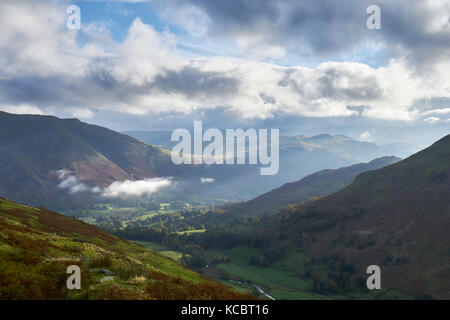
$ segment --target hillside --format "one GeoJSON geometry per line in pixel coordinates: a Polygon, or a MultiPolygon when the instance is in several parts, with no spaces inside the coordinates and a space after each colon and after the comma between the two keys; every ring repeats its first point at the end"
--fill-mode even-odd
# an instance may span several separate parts
{"type": "Polygon", "coordinates": [[[17,204],[0,198],[0,299],[250,299],[250,295],[237,293],[225,286],[208,279],[188,269],[172,260],[152,252],[137,244],[132,243],[109,234],[95,227],[50,211],[17,204]],[[78,265],[81,269],[81,290],[67,290],[66,283],[68,276],[66,270],[69,265],[78,265]]]}
{"type": "Polygon", "coordinates": [[[310,256],[318,260],[333,262],[329,265],[328,276],[316,278],[316,285],[325,290],[338,290],[344,286],[344,279],[335,276],[345,274],[338,266],[351,265],[346,269],[351,282],[361,278],[367,278],[365,271],[368,265],[379,265],[382,273],[382,287],[391,288],[419,296],[425,295],[437,298],[450,298],[450,292],[450,142],[450,134],[424,150],[404,160],[380,169],[362,173],[349,186],[338,192],[308,204],[288,207],[272,217],[264,229],[284,243],[289,242],[302,246],[310,256]]]}
{"type": "Polygon", "coordinates": [[[261,215],[265,213],[272,214],[288,204],[299,203],[310,200],[315,197],[322,197],[328,195],[341,189],[352,182],[357,175],[368,170],[374,170],[399,161],[401,159],[394,157],[382,157],[374,160],[368,163],[362,163],[337,169],[326,169],[309,175],[298,181],[286,184],[276,189],[255,198],[249,201],[228,206],[225,210],[227,214],[242,217],[249,217],[261,215]]]}
{"type": "MultiPolygon", "coordinates": [[[[75,119],[60,119],[50,116],[26,115],[17,115],[0,112],[0,178],[2,182],[0,186],[0,195],[10,199],[37,205],[68,201],[67,192],[63,192],[56,187],[60,182],[58,175],[58,170],[66,170],[75,176],[79,182],[92,187],[105,187],[115,181],[134,180],[177,174],[180,169],[173,165],[167,152],[160,148],[149,145],[128,136],[97,126],[87,124],[75,119]]],[[[77,197],[68,197],[73,201],[77,197]]]]}

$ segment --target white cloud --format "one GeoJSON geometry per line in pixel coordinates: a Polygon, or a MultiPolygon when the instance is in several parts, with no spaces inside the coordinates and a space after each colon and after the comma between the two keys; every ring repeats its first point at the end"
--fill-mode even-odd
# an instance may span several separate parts
{"type": "Polygon", "coordinates": [[[72,172],[66,169],[64,169],[56,171],[61,182],[57,185],[58,188],[63,189],[68,189],[70,194],[73,194],[85,191],[97,192],[99,188],[92,188],[85,184],[80,182],[77,178],[78,177],[74,176],[72,172]]]}
{"type": "Polygon", "coordinates": [[[62,3],[58,6],[52,6],[40,1],[7,2],[1,1],[0,8],[0,50],[2,57],[2,76],[23,76],[27,75],[40,76],[49,76],[53,74],[80,75],[79,71],[83,69],[88,61],[81,56],[76,44],[76,32],[70,32],[65,27],[66,20],[65,10],[62,3]]]}
{"type": "Polygon", "coordinates": [[[94,115],[94,111],[93,113],[90,109],[82,108],[77,108],[72,110],[72,115],[76,118],[87,119],[91,119],[94,115]]]}
{"type": "Polygon", "coordinates": [[[17,114],[29,114],[44,115],[43,111],[36,107],[31,105],[24,104],[20,104],[18,105],[8,105],[0,106],[0,111],[17,114]]]}
{"type": "Polygon", "coordinates": [[[430,124],[433,124],[439,122],[440,118],[438,117],[427,117],[429,118],[425,118],[424,121],[430,124]]]}
{"type": "Polygon", "coordinates": [[[151,178],[153,179],[148,179],[136,181],[132,181],[128,180],[119,182],[119,181],[114,182],[108,187],[103,190],[102,195],[106,197],[131,196],[140,196],[145,194],[149,195],[161,189],[162,188],[170,186],[173,182],[169,179],[165,178],[151,178]]]}
{"type": "Polygon", "coordinates": [[[86,191],[94,193],[101,193],[103,197],[136,196],[149,195],[165,187],[167,187],[173,184],[171,178],[154,178],[135,181],[128,180],[124,181],[115,181],[107,187],[103,189],[97,186],[92,187],[80,182],[73,172],[67,169],[56,170],[60,183],[56,186],[61,189],[68,189],[70,194],[73,194],[86,191]]]}
{"type": "Polygon", "coordinates": [[[202,184],[207,183],[212,183],[216,180],[214,178],[210,178],[206,177],[207,178],[201,177],[201,179],[200,179],[202,184]]]}
{"type": "Polygon", "coordinates": [[[370,132],[366,131],[362,133],[361,132],[360,139],[365,140],[369,139],[371,135],[370,132]]]}
{"type": "Polygon", "coordinates": [[[152,26],[145,24],[137,17],[130,27],[125,41],[121,45],[118,56],[113,62],[112,72],[117,80],[128,82],[135,85],[141,85],[153,81],[154,77],[159,74],[164,74],[165,69],[172,70],[176,70],[180,67],[182,62],[180,57],[175,54],[171,42],[171,36],[164,37],[164,34],[160,34],[154,30],[152,26]]]}
{"type": "Polygon", "coordinates": [[[450,108],[443,108],[441,109],[435,109],[427,111],[422,113],[422,115],[439,114],[446,114],[450,113],[450,108]]]}

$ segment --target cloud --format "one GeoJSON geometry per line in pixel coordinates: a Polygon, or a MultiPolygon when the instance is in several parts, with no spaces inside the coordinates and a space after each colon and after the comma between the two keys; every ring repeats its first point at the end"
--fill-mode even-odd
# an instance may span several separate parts
{"type": "Polygon", "coordinates": [[[366,131],[362,133],[361,132],[360,139],[365,140],[369,139],[371,135],[370,132],[366,131]]]}
{"type": "Polygon", "coordinates": [[[438,117],[427,117],[429,118],[425,118],[424,121],[430,124],[432,124],[436,123],[440,121],[440,118],[438,117]]]}
{"type": "Polygon", "coordinates": [[[147,179],[138,181],[132,181],[128,180],[119,182],[115,182],[103,190],[102,195],[105,197],[132,196],[141,196],[145,194],[149,195],[161,189],[162,188],[170,186],[173,182],[169,179],[165,178],[155,178],[151,179],[147,179]]]}
{"type": "Polygon", "coordinates": [[[446,114],[450,113],[450,108],[443,108],[441,109],[435,109],[427,111],[422,113],[422,115],[439,114],[446,114]]]}
{"type": "Polygon", "coordinates": [[[107,187],[102,189],[102,188],[96,186],[92,187],[80,182],[73,172],[67,169],[56,170],[60,183],[56,186],[61,189],[68,189],[70,194],[73,194],[85,191],[100,194],[105,197],[117,197],[122,196],[126,197],[131,196],[136,196],[149,195],[160,190],[162,188],[167,187],[173,184],[171,178],[156,178],[133,181],[129,180],[123,181],[115,181],[107,187]]]}
{"type": "Polygon", "coordinates": [[[212,183],[216,180],[214,178],[210,178],[206,177],[208,178],[201,177],[201,179],[200,179],[202,184],[207,183],[212,183]]]}
{"type": "MultiPolygon", "coordinates": [[[[65,114],[86,119],[98,120],[103,113],[112,112],[140,116],[184,118],[194,114],[201,115],[220,110],[243,119],[267,119],[287,115],[307,117],[354,117],[410,121],[420,117],[423,109],[418,102],[435,97],[450,98],[449,64],[441,55],[449,50],[443,46],[447,28],[443,27],[442,5],[431,6],[429,1],[411,4],[411,21],[422,10],[423,16],[437,20],[420,18],[411,30],[404,30],[406,21],[401,16],[396,25],[394,5],[382,2],[383,27],[395,29],[394,35],[384,35],[386,42],[396,34],[402,49],[430,45],[428,53],[435,66],[426,72],[417,73],[408,55],[393,59],[383,66],[375,67],[355,62],[325,62],[312,67],[279,65],[251,59],[218,56],[190,59],[182,56],[178,51],[173,35],[168,32],[160,32],[136,18],[130,26],[123,42],[115,42],[108,33],[107,26],[93,23],[77,31],[66,30],[64,8],[41,2],[26,1],[13,3],[0,2],[0,104],[20,111],[21,105],[32,106],[36,112],[65,114]],[[81,46],[76,43],[77,34],[87,36],[89,41],[81,46]],[[414,41],[413,36],[428,34],[414,41]]],[[[360,17],[358,11],[340,3],[325,5],[321,2],[273,1],[168,1],[177,5],[182,14],[184,6],[189,6],[213,20],[214,24],[205,18],[206,36],[236,35],[242,46],[264,51],[260,46],[279,47],[284,50],[293,39],[304,40],[305,47],[299,52],[327,52],[363,43],[368,36],[379,37],[365,29],[365,9],[360,17]],[[359,20],[364,26],[363,30],[355,25],[359,20]],[[329,27],[335,27],[334,32],[329,32],[329,27]]],[[[363,6],[354,1],[355,9],[363,6]]]]}
{"type": "Polygon", "coordinates": [[[89,109],[83,108],[85,109],[77,108],[72,110],[72,114],[75,118],[86,119],[90,119],[94,117],[94,113],[89,109]]]}
{"type": "Polygon", "coordinates": [[[433,0],[416,1],[400,0],[396,1],[382,0],[375,2],[381,9],[381,30],[367,30],[366,23],[368,6],[374,4],[372,0],[350,0],[346,2],[322,0],[275,0],[253,1],[232,0],[224,1],[196,0],[158,0],[166,21],[174,22],[187,31],[206,40],[212,41],[219,38],[222,43],[224,39],[251,54],[255,47],[259,51],[286,50],[295,55],[306,57],[315,56],[329,56],[374,48],[388,52],[398,58],[405,55],[418,62],[432,59],[436,54],[445,57],[450,47],[449,24],[450,1],[433,0]],[[194,11],[199,18],[202,32],[198,32],[192,26],[193,20],[189,18],[194,11]]]}
{"type": "Polygon", "coordinates": [[[18,105],[6,105],[0,106],[0,111],[9,112],[7,113],[24,114],[29,114],[44,115],[43,111],[36,107],[31,105],[24,104],[20,104],[18,105]]]}
{"type": "Polygon", "coordinates": [[[89,186],[85,184],[80,182],[74,174],[69,170],[65,169],[61,169],[61,170],[56,171],[58,175],[59,180],[61,181],[57,186],[58,188],[63,189],[68,189],[70,194],[73,194],[86,191],[96,192],[100,192],[98,187],[89,187],[89,186]]]}

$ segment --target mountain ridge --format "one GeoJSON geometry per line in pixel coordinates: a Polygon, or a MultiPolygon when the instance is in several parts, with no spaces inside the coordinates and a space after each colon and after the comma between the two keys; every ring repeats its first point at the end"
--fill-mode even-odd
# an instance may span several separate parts
{"type": "Polygon", "coordinates": [[[450,298],[450,208],[450,160],[450,134],[426,148],[404,160],[379,169],[362,173],[349,185],[338,192],[304,205],[296,205],[281,210],[278,214],[269,218],[270,222],[265,226],[266,232],[270,232],[278,238],[300,243],[311,256],[318,257],[337,255],[341,264],[345,261],[355,266],[355,273],[352,278],[365,277],[366,268],[370,265],[380,265],[382,272],[382,281],[384,286],[415,294],[425,294],[440,298],[450,298]]]}
{"type": "Polygon", "coordinates": [[[155,177],[176,175],[181,172],[180,168],[173,164],[167,151],[142,142],[133,138],[99,126],[86,124],[76,119],[61,119],[51,116],[29,115],[17,115],[0,112],[0,177],[4,182],[0,187],[0,195],[13,200],[22,201],[37,205],[48,204],[50,199],[57,201],[62,196],[66,201],[68,196],[56,187],[60,183],[57,170],[69,170],[80,182],[91,186],[105,187],[116,181],[145,179],[155,177]]]}
{"type": "Polygon", "coordinates": [[[377,169],[396,162],[402,159],[392,156],[389,156],[375,159],[367,163],[361,163],[336,169],[325,169],[307,176],[297,181],[287,183],[280,187],[268,192],[248,201],[228,206],[224,208],[227,214],[243,217],[248,217],[260,215],[264,213],[274,213],[282,207],[290,204],[308,201],[312,198],[324,196],[335,192],[349,184],[357,175],[365,171],[377,169]]]}

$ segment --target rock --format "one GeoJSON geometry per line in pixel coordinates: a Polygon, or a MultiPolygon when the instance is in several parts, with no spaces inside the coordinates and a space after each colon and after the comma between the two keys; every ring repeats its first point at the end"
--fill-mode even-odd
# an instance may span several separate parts
{"type": "Polygon", "coordinates": [[[88,242],[82,239],[78,238],[73,238],[73,241],[81,243],[88,243],[88,242]]]}
{"type": "Polygon", "coordinates": [[[101,277],[100,282],[104,283],[102,282],[107,282],[115,280],[114,279],[114,277],[112,276],[107,276],[102,278],[101,277]]]}
{"type": "Polygon", "coordinates": [[[107,269],[101,269],[100,268],[99,273],[104,274],[112,275],[113,273],[113,272],[107,269]]]}

